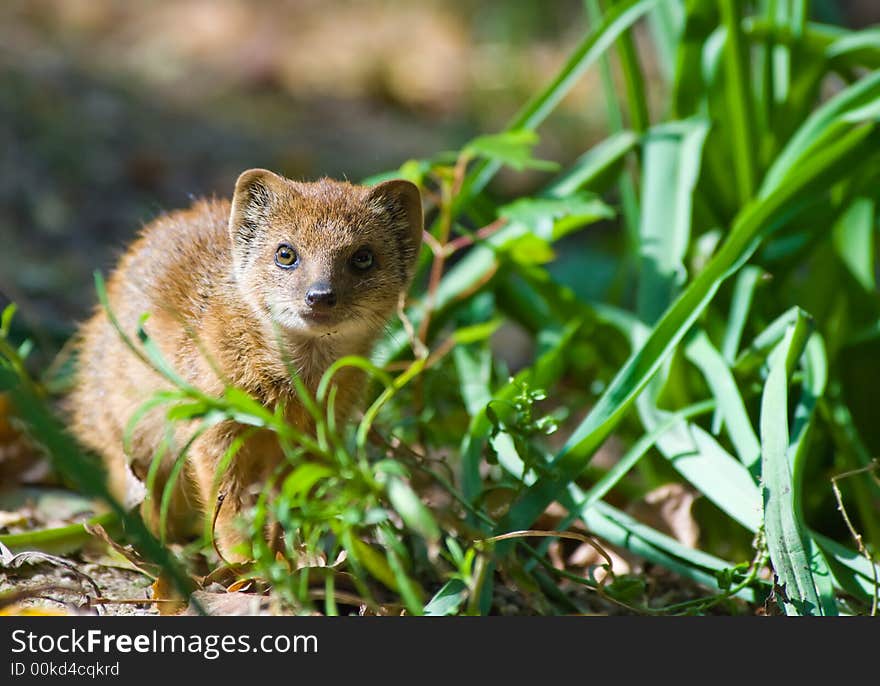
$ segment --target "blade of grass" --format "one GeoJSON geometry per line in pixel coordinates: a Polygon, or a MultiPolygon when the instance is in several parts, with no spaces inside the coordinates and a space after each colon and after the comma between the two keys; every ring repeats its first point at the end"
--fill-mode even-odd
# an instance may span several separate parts
{"type": "Polygon", "coordinates": [[[697,331],[685,348],[685,356],[699,368],[709,386],[713,396],[718,401],[718,413],[725,420],[728,435],[741,462],[750,470],[756,469],[760,459],[760,443],[754,431],[743,401],[733,376],[722,355],[717,351],[703,331],[697,331]]]}
{"type": "Polygon", "coordinates": [[[756,143],[752,93],[748,68],[747,49],[741,27],[740,3],[736,0],[721,0],[720,5],[723,22],[726,32],[726,37],[724,61],[726,80],[726,100],[731,128],[730,135],[731,148],[730,152],[733,163],[740,203],[744,205],[753,197],[757,186],[756,143]]]}
{"type": "Polygon", "coordinates": [[[736,359],[745,325],[747,320],[755,290],[763,273],[759,267],[749,265],[744,267],[738,274],[735,283],[728,320],[721,348],[722,357],[728,365],[733,365],[736,359]]]}
{"type": "Polygon", "coordinates": [[[818,544],[812,536],[806,524],[803,509],[803,497],[805,485],[804,475],[807,457],[807,450],[817,403],[825,391],[828,375],[828,360],[824,344],[820,335],[814,332],[807,340],[802,357],[803,377],[800,394],[795,408],[794,419],[788,451],[791,463],[792,499],[792,509],[803,538],[806,553],[811,562],[811,570],[819,597],[823,615],[838,615],[831,573],[818,544]]]}
{"type": "Polygon", "coordinates": [[[876,222],[875,199],[863,196],[855,199],[850,206],[841,216],[832,231],[832,242],[835,250],[855,278],[870,294],[876,290],[874,258],[874,237],[876,222]]]}
{"type": "Polygon", "coordinates": [[[788,379],[805,345],[808,334],[808,319],[802,316],[789,330],[770,356],[769,363],[770,368],[761,403],[762,478],[763,482],[765,533],[769,555],[780,586],[784,588],[784,594],[778,601],[787,614],[808,615],[821,613],[823,609],[811,568],[811,560],[804,539],[804,534],[795,511],[794,487],[788,453],[789,441],[788,418],[788,379]]]}

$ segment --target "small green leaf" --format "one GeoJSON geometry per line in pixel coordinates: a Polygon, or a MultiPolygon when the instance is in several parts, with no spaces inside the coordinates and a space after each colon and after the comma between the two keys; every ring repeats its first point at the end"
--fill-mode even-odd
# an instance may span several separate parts
{"type": "Polygon", "coordinates": [[[370,574],[388,588],[394,591],[399,591],[399,587],[394,573],[384,555],[380,553],[370,545],[362,541],[356,536],[352,536],[350,542],[353,549],[351,551],[359,562],[365,567],[370,574]]]}
{"type": "Polygon", "coordinates": [[[208,405],[202,401],[191,402],[183,403],[172,406],[168,411],[166,416],[169,421],[178,421],[191,419],[204,416],[210,409],[208,405]]]}
{"type": "Polygon", "coordinates": [[[549,242],[557,240],[585,225],[603,219],[612,219],[615,215],[614,210],[591,193],[579,192],[562,198],[522,198],[500,208],[499,214],[510,221],[522,224],[538,237],[549,242]]]}
{"type": "Polygon", "coordinates": [[[451,579],[444,585],[424,607],[424,614],[427,616],[447,616],[455,614],[466,598],[468,594],[468,590],[464,583],[458,579],[451,579]]]}
{"type": "Polygon", "coordinates": [[[490,321],[460,328],[453,332],[452,337],[455,342],[462,345],[483,341],[491,337],[498,328],[504,321],[502,318],[495,318],[490,321]]]}
{"type": "Polygon", "coordinates": [[[551,245],[545,240],[533,234],[526,234],[510,242],[505,248],[508,257],[514,262],[521,265],[527,265],[544,264],[552,261],[556,258],[556,254],[551,245]]]}
{"type": "Polygon", "coordinates": [[[463,153],[474,157],[478,157],[504,164],[518,171],[529,169],[548,171],[553,171],[559,168],[558,164],[551,161],[535,159],[532,154],[533,149],[539,141],[539,137],[534,131],[521,129],[481,136],[474,139],[464,147],[463,153]]]}
{"type": "Polygon", "coordinates": [[[272,424],[274,420],[274,415],[261,404],[241,389],[233,387],[227,387],[224,393],[224,398],[233,410],[237,410],[239,412],[235,415],[235,419],[240,422],[257,426],[262,426],[272,424]]]}

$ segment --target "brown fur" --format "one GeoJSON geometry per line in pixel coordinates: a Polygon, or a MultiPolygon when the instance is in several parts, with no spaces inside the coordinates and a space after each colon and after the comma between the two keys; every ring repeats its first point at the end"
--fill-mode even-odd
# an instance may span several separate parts
{"type": "MultiPolygon", "coordinates": [[[[327,367],[345,354],[367,355],[411,279],[422,231],[421,201],[416,187],[406,181],[392,181],[370,188],[325,179],[314,183],[297,183],[263,170],[250,170],[239,176],[232,201],[205,201],[153,221],[127,250],[108,282],[109,305],[125,332],[132,335],[143,312],[151,313],[144,328],[181,377],[209,394],[218,394],[230,383],[247,391],[270,409],[284,401],[290,422],[307,431],[314,430],[293,389],[287,362],[291,363],[312,393],[327,367]],[[331,285],[338,302],[315,321],[306,302],[307,290],[315,284],[331,285]],[[281,242],[293,246],[300,258],[295,269],[283,269],[275,264],[275,251],[281,242]],[[366,247],[374,254],[374,266],[363,273],[352,266],[351,254],[366,247]]],[[[167,429],[163,409],[150,412],[136,425],[130,456],[123,453],[123,434],[132,414],[157,391],[168,388],[168,382],[130,353],[100,307],[81,328],[78,379],[68,404],[75,436],[104,459],[113,493],[124,500],[137,484],[130,472],[143,481],[167,429]]],[[[229,559],[240,559],[235,518],[254,501],[255,494],[282,457],[277,441],[266,432],[257,432],[243,445],[219,484],[222,502],[214,531],[220,548],[229,559]]],[[[242,427],[227,421],[204,432],[190,448],[185,473],[174,493],[169,522],[171,536],[180,536],[191,527],[195,514],[212,516],[219,495],[213,488],[216,466],[242,427]]],[[[336,376],[338,416],[346,417],[358,401],[363,382],[361,374],[348,368],[336,376]]],[[[154,491],[143,506],[144,518],[156,529],[162,492],[177,451],[173,451],[163,460],[154,491]]],[[[195,427],[178,423],[174,436],[178,451],[195,427]]]]}

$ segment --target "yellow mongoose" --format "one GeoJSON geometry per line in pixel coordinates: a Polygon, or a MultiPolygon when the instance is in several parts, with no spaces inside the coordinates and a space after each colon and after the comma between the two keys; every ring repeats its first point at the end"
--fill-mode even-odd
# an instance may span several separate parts
{"type": "MultiPolygon", "coordinates": [[[[342,355],[367,355],[411,280],[424,228],[418,187],[407,181],[392,180],[370,188],[326,179],[311,183],[295,182],[259,168],[241,173],[231,201],[205,200],[154,220],[128,249],[107,282],[108,304],[125,331],[133,333],[143,313],[151,313],[143,327],[181,377],[205,392],[219,395],[228,383],[243,389],[269,408],[285,402],[289,421],[307,431],[313,430],[310,417],[297,398],[289,373],[292,366],[313,394],[324,371],[342,355]]],[[[123,450],[125,428],[134,412],[157,391],[169,388],[168,383],[128,349],[100,307],[80,329],[78,378],[68,402],[74,436],[104,460],[112,491],[122,500],[143,480],[167,430],[164,409],[150,412],[136,425],[129,456],[123,450]]],[[[216,515],[215,538],[226,559],[242,560],[237,544],[242,539],[233,519],[253,502],[264,481],[283,459],[278,443],[269,432],[256,432],[236,455],[214,491],[216,466],[243,427],[230,421],[211,427],[190,447],[184,474],[176,486],[169,519],[169,533],[179,536],[192,525],[192,515],[216,515]]],[[[356,404],[363,385],[362,374],[348,367],[337,375],[336,414],[345,417],[356,404]]],[[[147,523],[157,528],[160,499],[176,454],[173,450],[164,458],[152,496],[142,510],[147,523]]],[[[194,426],[181,425],[176,431],[177,450],[189,437],[194,426]]]]}

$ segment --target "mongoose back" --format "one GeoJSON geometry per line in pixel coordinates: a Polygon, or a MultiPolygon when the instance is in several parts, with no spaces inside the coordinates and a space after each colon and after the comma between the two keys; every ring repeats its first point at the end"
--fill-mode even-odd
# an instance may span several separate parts
{"type": "MultiPolygon", "coordinates": [[[[421,241],[423,223],[420,193],[412,183],[395,179],[370,188],[326,179],[311,183],[291,181],[266,170],[254,169],[240,174],[231,200],[205,200],[152,221],[125,253],[107,282],[108,305],[126,333],[133,334],[144,312],[150,314],[143,327],[181,378],[205,392],[219,395],[228,384],[240,387],[270,409],[284,402],[288,420],[304,431],[315,430],[293,387],[291,367],[313,393],[326,369],[341,356],[368,354],[410,282],[421,241]]],[[[124,451],[124,434],[133,414],[157,391],[170,388],[168,382],[131,352],[112,325],[102,307],[79,330],[79,360],[76,384],[68,400],[72,431],[81,443],[104,459],[112,492],[120,499],[130,501],[142,484],[168,430],[164,409],[152,410],[135,424],[128,456],[124,451]]],[[[284,459],[276,439],[267,432],[254,432],[235,455],[216,488],[215,473],[228,447],[245,428],[229,420],[208,429],[190,446],[183,476],[177,480],[170,510],[168,534],[179,537],[192,528],[194,515],[214,516],[217,545],[228,560],[243,560],[235,518],[253,502],[266,478],[284,459]]],[[[160,498],[176,455],[195,427],[180,422],[174,433],[175,445],[161,461],[153,492],[141,508],[146,522],[157,529],[160,498]]],[[[344,419],[354,409],[362,389],[363,375],[351,367],[336,375],[336,413],[344,419]]]]}

